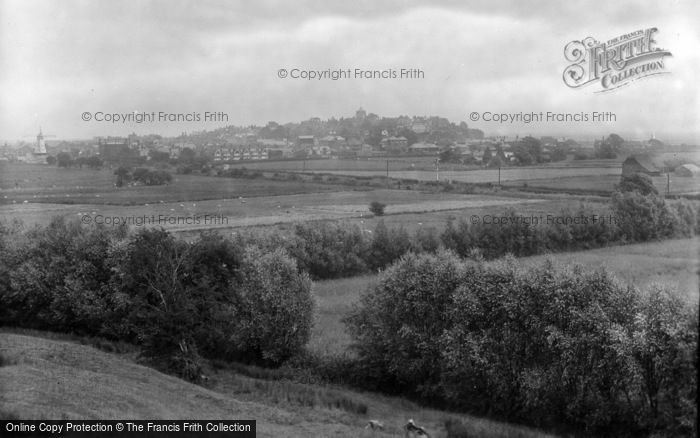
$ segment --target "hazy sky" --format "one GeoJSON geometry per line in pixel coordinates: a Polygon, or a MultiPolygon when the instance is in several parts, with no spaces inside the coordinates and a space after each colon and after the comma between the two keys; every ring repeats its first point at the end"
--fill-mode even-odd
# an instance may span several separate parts
{"type": "Polygon", "coordinates": [[[483,130],[488,134],[580,135],[597,137],[614,131],[629,138],[649,138],[653,133],[660,139],[700,143],[700,57],[700,1],[585,2],[525,1],[333,1],[100,1],[0,0],[0,140],[14,140],[35,134],[39,127],[58,138],[87,138],[98,135],[125,135],[131,132],[170,135],[229,124],[239,125],[299,121],[313,117],[350,117],[359,106],[380,115],[439,115],[483,130]],[[561,77],[567,63],[562,52],[567,42],[591,36],[601,41],[648,27],[658,27],[657,45],[673,53],[665,62],[669,74],[648,78],[609,93],[565,87],[561,77]],[[615,112],[616,123],[562,123],[502,124],[469,120],[470,112],[615,112]],[[230,122],[116,124],[81,120],[84,111],[109,113],[152,112],[183,113],[225,112],[230,122]],[[423,79],[380,79],[308,80],[277,77],[279,68],[308,70],[349,69],[377,70],[411,68],[423,69],[423,79]]]}

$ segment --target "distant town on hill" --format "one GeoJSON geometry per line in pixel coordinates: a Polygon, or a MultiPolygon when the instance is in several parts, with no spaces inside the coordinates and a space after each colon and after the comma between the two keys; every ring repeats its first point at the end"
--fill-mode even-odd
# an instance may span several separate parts
{"type": "Polygon", "coordinates": [[[614,158],[621,154],[652,153],[668,150],[669,146],[652,136],[646,140],[626,140],[616,134],[607,134],[591,143],[580,142],[571,138],[544,136],[538,138],[531,136],[520,137],[486,136],[482,130],[471,128],[463,121],[456,123],[438,116],[416,116],[382,117],[359,108],[353,117],[323,120],[317,117],[297,123],[279,123],[271,120],[264,126],[231,126],[182,134],[176,137],[165,137],[156,134],[138,135],[134,133],[121,137],[98,137],[88,140],[51,140],[40,130],[34,142],[25,141],[0,146],[0,160],[68,165],[74,164],[91,166],[103,163],[128,164],[132,165],[176,160],[215,164],[261,160],[356,158],[407,156],[434,156],[444,162],[490,166],[529,165],[554,161],[614,158]]]}

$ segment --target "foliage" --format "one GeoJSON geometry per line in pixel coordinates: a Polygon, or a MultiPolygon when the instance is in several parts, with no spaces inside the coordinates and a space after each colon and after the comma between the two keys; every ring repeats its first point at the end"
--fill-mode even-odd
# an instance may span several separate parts
{"type": "Polygon", "coordinates": [[[63,152],[59,152],[56,157],[56,163],[58,167],[70,167],[73,163],[73,161],[69,153],[63,152]]]}
{"type": "Polygon", "coordinates": [[[374,201],[370,203],[370,205],[369,210],[376,216],[380,216],[384,215],[385,211],[386,204],[376,201],[374,201]]]}
{"type": "Polygon", "coordinates": [[[616,220],[621,239],[629,241],[644,241],[675,236],[681,226],[680,220],[676,212],[667,204],[663,198],[652,194],[646,196],[635,191],[630,192],[615,192],[612,197],[612,210],[616,220]]]}
{"type": "Polygon", "coordinates": [[[382,269],[392,263],[410,250],[412,246],[409,234],[402,228],[387,228],[383,221],[380,219],[372,235],[373,237],[368,249],[368,253],[366,257],[368,265],[372,270],[382,269]]]}
{"type": "Polygon", "coordinates": [[[277,364],[299,351],[309,340],[313,311],[310,281],[282,249],[267,252],[256,248],[244,249],[218,236],[204,235],[192,243],[176,240],[163,230],[145,230],[129,235],[126,228],[86,227],[77,222],[55,217],[47,227],[38,226],[22,234],[6,227],[0,228],[0,273],[8,275],[0,280],[0,325],[10,325],[98,336],[135,343],[141,346],[142,353],[185,378],[196,380],[200,375],[200,355],[212,358],[235,358],[277,364]]]}
{"type": "Polygon", "coordinates": [[[366,292],[347,320],[362,367],[379,388],[397,388],[428,400],[439,400],[455,408],[545,427],[566,427],[591,434],[636,435],[662,430],[675,436],[694,436],[696,408],[697,309],[689,306],[671,292],[657,287],[646,293],[620,286],[607,272],[587,272],[579,267],[561,269],[548,262],[536,269],[517,269],[511,259],[494,264],[462,262],[453,254],[441,252],[436,255],[407,255],[385,272],[376,286],[366,292]]]}
{"type": "Polygon", "coordinates": [[[294,235],[286,244],[290,253],[296,260],[301,270],[307,272],[314,278],[334,278],[354,275],[365,272],[367,268],[365,257],[367,243],[359,227],[327,222],[297,224],[294,229],[294,235]]]}
{"type": "Polygon", "coordinates": [[[114,174],[117,177],[116,184],[117,187],[121,187],[128,183],[132,178],[131,171],[127,167],[121,166],[115,170],[114,174]]]}
{"type": "Polygon", "coordinates": [[[310,337],[313,320],[314,301],[311,292],[311,282],[307,274],[298,274],[295,262],[280,249],[265,254],[257,247],[247,247],[242,262],[241,271],[242,279],[239,292],[243,311],[237,316],[241,334],[235,335],[240,343],[240,349],[255,353],[256,357],[270,363],[279,363],[287,359],[302,349],[310,337]]]}
{"type": "Polygon", "coordinates": [[[635,173],[631,175],[622,175],[620,184],[616,186],[616,190],[620,192],[637,192],[643,195],[658,195],[658,191],[654,185],[653,180],[647,175],[640,173],[635,173]]]}
{"type": "Polygon", "coordinates": [[[149,186],[169,184],[172,180],[172,175],[168,171],[162,170],[152,170],[145,168],[136,168],[132,173],[133,180],[149,186]]]}

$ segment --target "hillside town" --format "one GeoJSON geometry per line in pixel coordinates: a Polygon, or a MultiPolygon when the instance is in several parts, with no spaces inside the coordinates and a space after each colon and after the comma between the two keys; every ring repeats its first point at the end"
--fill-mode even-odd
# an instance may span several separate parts
{"type": "Polygon", "coordinates": [[[34,141],[22,141],[12,145],[6,143],[0,147],[0,160],[47,164],[55,163],[58,157],[65,163],[88,164],[97,162],[133,165],[178,160],[182,157],[215,167],[237,162],[266,160],[317,159],[366,159],[388,157],[434,156],[442,162],[491,167],[531,165],[558,161],[614,158],[620,155],[652,154],[666,150],[669,146],[652,136],[647,140],[625,140],[614,133],[593,141],[559,137],[545,136],[537,138],[530,136],[486,136],[482,130],[471,128],[464,122],[455,123],[438,116],[422,117],[416,116],[382,117],[359,108],[353,117],[323,120],[317,117],[297,123],[280,124],[272,121],[263,126],[229,126],[209,131],[199,131],[168,138],[160,135],[138,135],[134,133],[120,137],[99,137],[89,140],[54,140],[40,129],[34,141]]]}

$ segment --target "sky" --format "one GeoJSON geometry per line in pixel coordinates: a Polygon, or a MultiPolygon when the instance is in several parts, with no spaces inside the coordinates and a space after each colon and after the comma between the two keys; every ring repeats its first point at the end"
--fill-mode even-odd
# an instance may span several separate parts
{"type": "Polygon", "coordinates": [[[351,117],[359,107],[382,116],[438,115],[482,130],[488,135],[546,135],[596,138],[614,132],[631,139],[657,138],[671,142],[700,144],[700,87],[696,78],[700,67],[700,1],[620,1],[616,2],[506,1],[214,1],[0,0],[0,141],[30,140],[40,128],[57,139],[91,138],[95,136],[156,133],[167,136],[221,126],[297,122],[311,118],[351,117]],[[593,87],[568,88],[561,77],[569,63],[564,56],[565,44],[591,36],[602,41],[652,26],[657,28],[656,45],[673,53],[664,59],[666,74],[648,77],[607,93],[595,93],[593,87]],[[402,68],[422,70],[422,78],[310,80],[288,76],[311,70],[393,70],[399,75],[402,68]],[[612,121],[508,123],[484,121],[485,114],[550,113],[566,114],[614,113],[612,121]],[[106,114],[132,114],[136,112],[199,116],[200,121],[184,122],[156,121],[117,123],[103,120],[106,114]],[[228,120],[202,120],[206,112],[227,114],[228,120]],[[287,71],[288,77],[279,77],[280,68],[287,71]],[[478,121],[469,119],[476,112],[478,121]]]}

